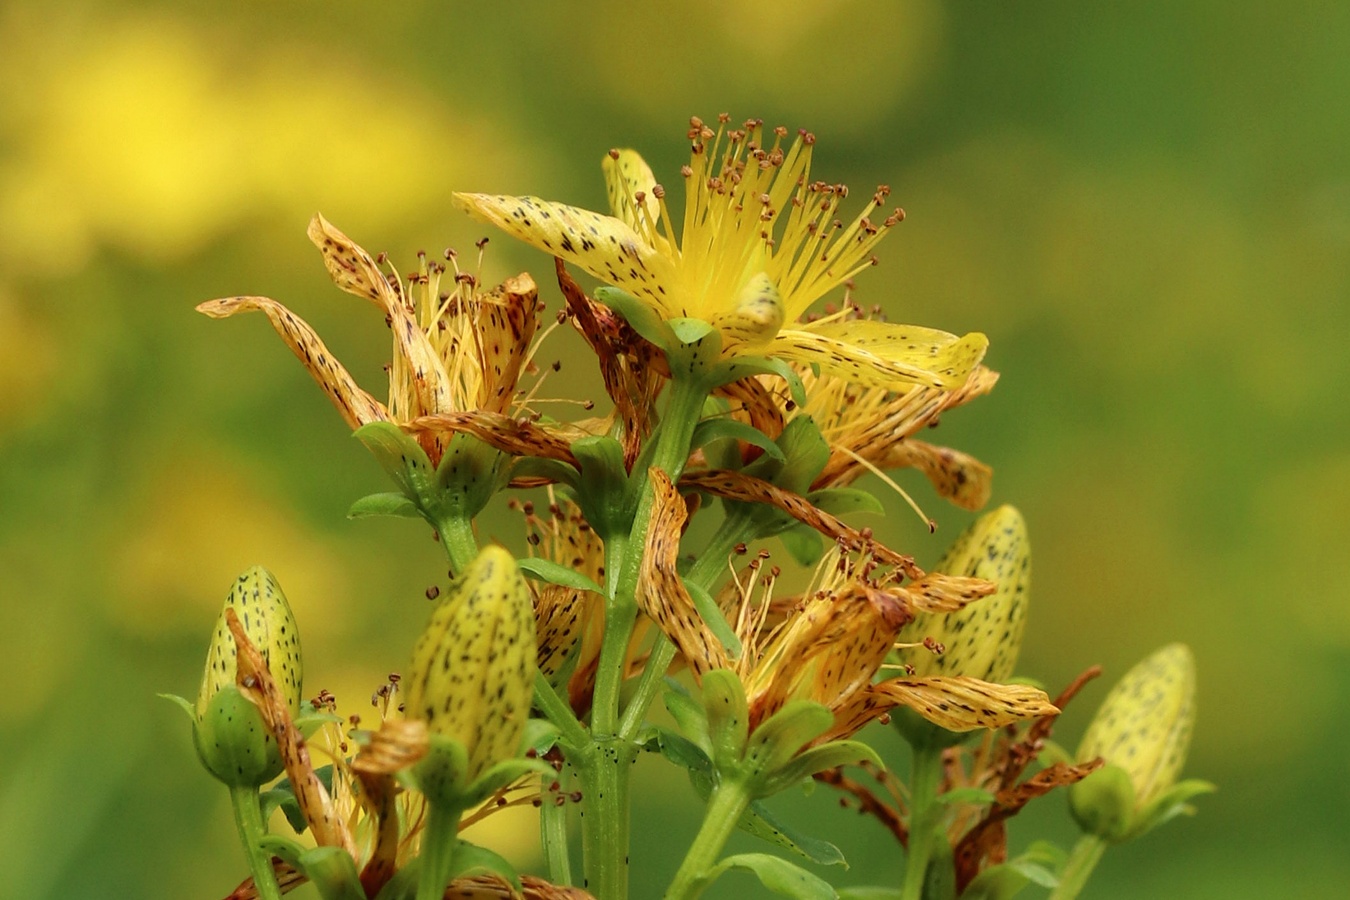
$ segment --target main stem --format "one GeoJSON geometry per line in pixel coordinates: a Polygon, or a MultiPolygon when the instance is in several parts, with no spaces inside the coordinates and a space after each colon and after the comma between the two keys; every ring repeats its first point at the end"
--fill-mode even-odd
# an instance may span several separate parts
{"type": "Polygon", "coordinates": [[[702,825],[665,896],[666,900],[691,900],[700,896],[710,882],[708,872],[714,867],[721,852],[749,805],[751,798],[747,786],[738,780],[721,781],[712,792],[702,825]]]}
{"type": "Polygon", "coordinates": [[[1050,900],[1074,900],[1082,890],[1101,858],[1107,846],[1106,842],[1097,836],[1088,834],[1081,837],[1071,852],[1057,886],[1050,895],[1050,900]]]}
{"type": "Polygon", "coordinates": [[[458,825],[462,810],[443,803],[429,803],[427,821],[421,840],[421,865],[416,900],[442,900],[453,871],[454,853],[458,844],[458,825]]]}
{"type": "Polygon", "coordinates": [[[921,900],[925,878],[937,833],[935,818],[938,811],[935,803],[942,776],[942,751],[940,747],[920,744],[912,747],[912,775],[910,787],[910,831],[907,862],[900,900],[921,900]]]}
{"type": "Polygon", "coordinates": [[[230,790],[235,819],[240,839],[247,855],[255,886],[260,900],[281,900],[282,895],[272,866],[270,854],[261,848],[260,842],[266,831],[262,817],[258,792],[255,787],[241,786],[232,786],[230,790]]]}
{"type": "Polygon", "coordinates": [[[672,379],[652,452],[631,474],[630,487],[637,499],[633,521],[627,535],[606,536],[607,591],[604,630],[591,712],[591,736],[595,753],[578,765],[583,795],[583,847],[587,888],[601,900],[626,900],[630,813],[628,790],[631,768],[638,752],[631,733],[620,736],[620,697],[629,646],[638,611],[637,594],[655,497],[647,476],[648,467],[662,471],[673,481],[678,480],[689,454],[691,439],[709,389],[696,372],[672,379]]]}

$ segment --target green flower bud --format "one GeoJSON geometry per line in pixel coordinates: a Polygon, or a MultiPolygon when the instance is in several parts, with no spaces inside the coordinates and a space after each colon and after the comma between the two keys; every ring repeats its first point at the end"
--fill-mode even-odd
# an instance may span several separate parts
{"type": "Polygon", "coordinates": [[[977,577],[997,584],[996,592],[949,614],[921,613],[899,633],[897,641],[918,643],[928,637],[944,646],[942,654],[916,653],[905,657],[905,661],[913,665],[916,676],[967,676],[1001,684],[1013,674],[1022,641],[1029,599],[1030,549],[1024,520],[1017,509],[1006,504],[982,516],[957,538],[933,571],[951,575],[977,577]]]}
{"type": "Polygon", "coordinates": [[[1105,698],[1075,754],[1079,763],[1102,757],[1107,765],[1070,789],[1071,808],[1082,829],[1109,840],[1120,841],[1135,837],[1179,811],[1188,797],[1213,789],[1208,783],[1193,781],[1176,784],[1187,755],[1195,714],[1195,665],[1191,650],[1179,642],[1162,648],[1130,670],[1105,698]]]}
{"type": "Polygon", "coordinates": [[[278,745],[258,710],[236,687],[237,647],[226,621],[226,611],[233,608],[251,642],[257,647],[294,714],[298,713],[301,696],[302,670],[298,632],[293,614],[275,577],[264,568],[255,566],[239,576],[226,600],[211,643],[195,710],[196,718],[194,737],[200,759],[213,776],[231,786],[258,786],[279,775],[282,765],[278,745]]]}
{"type": "MultiPolygon", "coordinates": [[[[458,760],[443,767],[444,779],[459,783],[441,785],[446,791],[463,790],[494,764],[518,755],[531,703],[535,665],[535,625],[529,590],[512,555],[498,546],[485,547],[452,586],[433,613],[430,622],[415,647],[406,685],[405,713],[408,718],[425,720],[434,748],[437,736],[458,742],[463,751],[458,760]]],[[[424,769],[435,761],[429,758],[423,765],[422,780],[425,792],[430,773],[424,769]]]]}

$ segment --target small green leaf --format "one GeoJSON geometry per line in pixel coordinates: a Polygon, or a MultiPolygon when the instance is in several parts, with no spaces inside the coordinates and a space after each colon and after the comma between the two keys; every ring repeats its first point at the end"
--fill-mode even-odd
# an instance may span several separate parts
{"type": "Polygon", "coordinates": [[[492,873],[507,881],[518,894],[523,890],[519,874],[505,858],[495,852],[483,847],[461,840],[456,846],[453,857],[454,863],[452,878],[477,870],[492,873]]]}
{"type": "Polygon", "coordinates": [[[768,455],[781,462],[786,462],[786,458],[779,446],[763,432],[744,422],[725,417],[704,419],[696,426],[691,443],[691,451],[704,447],[713,442],[721,440],[740,440],[762,449],[768,455]]]}
{"type": "Polygon", "coordinates": [[[804,407],[806,403],[806,395],[804,385],[800,377],[784,360],[777,358],[742,356],[737,356],[721,364],[713,371],[714,385],[718,386],[758,374],[773,374],[783,378],[788,385],[791,397],[798,407],[804,407]]]}
{"type": "Polygon", "coordinates": [[[678,342],[674,330],[651,307],[636,298],[617,288],[609,286],[603,286],[596,289],[594,296],[597,301],[609,307],[621,315],[624,319],[637,333],[648,341],[664,350],[670,351],[678,342]]]}
{"type": "Polygon", "coordinates": [[[901,890],[897,888],[880,886],[851,886],[838,889],[839,900],[901,900],[902,894],[901,890]]]}
{"type": "Polygon", "coordinates": [[[778,533],[778,537],[795,562],[806,567],[812,567],[818,563],[824,552],[823,538],[819,532],[805,523],[793,522],[791,526],[778,533]]]}
{"type": "Polygon", "coordinates": [[[990,805],[997,799],[992,792],[980,788],[970,787],[953,790],[940,795],[935,798],[935,802],[945,805],[961,804],[980,805],[990,805]]]}
{"type": "Polygon", "coordinates": [[[842,516],[858,513],[866,513],[884,515],[885,509],[880,501],[873,493],[853,488],[829,488],[807,493],[807,499],[818,508],[835,516],[842,516]]]}
{"type": "Polygon", "coordinates": [[[259,842],[264,849],[288,862],[312,882],[323,900],[365,900],[365,893],[361,885],[358,873],[351,855],[341,848],[328,846],[305,849],[290,839],[269,836],[259,842]]]}
{"type": "Polygon", "coordinates": [[[547,559],[536,557],[526,557],[517,560],[518,566],[524,575],[533,579],[579,590],[591,591],[603,595],[604,589],[588,577],[567,567],[547,559]]]}
{"type": "Polygon", "coordinates": [[[738,659],[742,652],[741,642],[713,597],[706,590],[696,583],[685,580],[684,584],[700,616],[716,638],[721,642],[731,659],[738,659]]]}
{"type": "Polygon", "coordinates": [[[790,701],[756,728],[749,741],[746,760],[752,771],[762,779],[770,778],[793,758],[803,746],[826,731],[833,723],[834,717],[828,708],[814,701],[800,699],[790,701]]]}
{"type": "MultiPolygon", "coordinates": [[[[304,815],[295,796],[291,781],[284,779],[270,789],[261,793],[259,797],[263,821],[267,821],[273,810],[280,808],[292,828],[299,834],[307,830],[309,824],[304,815]]],[[[326,790],[332,791],[333,766],[330,764],[317,769],[315,773],[326,790]]]]}
{"type": "Polygon", "coordinates": [[[382,516],[389,516],[405,518],[420,518],[421,515],[415,503],[399,492],[379,492],[362,497],[353,502],[346,515],[351,519],[358,519],[382,516]]]}
{"type": "Polygon", "coordinates": [[[715,331],[714,326],[704,320],[690,317],[681,317],[667,320],[667,324],[680,342],[684,344],[695,344],[715,331]]]}
{"type": "Polygon", "coordinates": [[[656,749],[664,757],[679,766],[689,771],[691,775],[698,774],[710,780],[713,769],[711,760],[705,752],[691,741],[678,734],[665,729],[658,729],[656,735],[656,749]]]}
{"type": "Polygon", "coordinates": [[[869,762],[884,770],[884,762],[870,746],[860,741],[841,740],[827,743],[807,750],[799,754],[764,781],[764,790],[767,796],[808,778],[818,772],[864,761],[869,762]]]}
{"type": "Polygon", "coordinates": [[[741,829],[768,842],[789,850],[819,865],[841,865],[847,868],[847,862],[838,847],[827,841],[804,834],[780,819],[763,802],[757,801],[752,803],[738,824],[741,829]]]}
{"type": "Polygon", "coordinates": [[[192,702],[180,696],[166,693],[158,693],[156,696],[174,703],[180,707],[185,713],[190,721],[195,724],[196,720],[195,706],[192,702]]]}
{"type": "Polygon", "coordinates": [[[698,701],[686,694],[672,690],[667,690],[664,695],[665,706],[684,735],[711,755],[711,745],[706,713],[698,701]]]}
{"type": "Polygon", "coordinates": [[[759,853],[747,853],[726,857],[709,871],[709,883],[731,868],[745,869],[755,874],[766,889],[778,895],[803,900],[835,900],[838,895],[827,882],[793,863],[775,856],[759,853]]]}
{"type": "Polygon", "coordinates": [[[500,761],[490,766],[467,787],[460,799],[460,804],[466,808],[481,804],[499,790],[528,774],[537,774],[551,780],[557,773],[549,763],[541,759],[521,756],[500,761]]]}

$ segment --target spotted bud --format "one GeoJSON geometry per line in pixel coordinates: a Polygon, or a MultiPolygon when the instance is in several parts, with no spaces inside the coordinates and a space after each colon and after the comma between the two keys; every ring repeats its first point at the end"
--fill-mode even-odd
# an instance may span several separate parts
{"type": "Polygon", "coordinates": [[[1012,676],[1021,646],[1028,608],[1031,558],[1025,523],[1018,509],[1005,505],[980,517],[960,535],[933,570],[950,575],[975,577],[995,583],[996,592],[948,614],[921,613],[900,632],[898,641],[917,643],[929,639],[942,645],[942,653],[914,653],[905,658],[918,675],[966,676],[992,682],[1003,682],[1012,676]]]}
{"type": "Polygon", "coordinates": [[[405,712],[408,718],[425,720],[433,744],[438,736],[452,739],[462,747],[463,756],[445,777],[459,784],[445,786],[464,788],[494,764],[518,755],[530,707],[535,669],[535,625],[529,590],[512,555],[498,546],[484,548],[451,587],[432,614],[430,622],[415,646],[406,684],[405,712]]]}
{"type": "Polygon", "coordinates": [[[1176,784],[1186,757],[1195,716],[1195,668],[1193,654],[1186,645],[1178,643],[1164,647],[1132,668],[1105,698],[1075,754],[1079,763],[1102,757],[1107,765],[1070,789],[1071,809],[1083,829],[1109,840],[1125,840],[1151,828],[1191,796],[1213,789],[1203,781],[1176,784]]]}
{"type": "Polygon", "coordinates": [[[195,742],[202,762],[217,779],[234,786],[258,786],[277,776],[283,768],[278,746],[257,708],[236,687],[237,665],[237,644],[227,624],[227,612],[232,609],[250,640],[260,653],[293,714],[298,713],[301,698],[302,668],[298,632],[292,612],[274,575],[257,565],[239,576],[226,600],[210,646],[195,709],[195,742]]]}

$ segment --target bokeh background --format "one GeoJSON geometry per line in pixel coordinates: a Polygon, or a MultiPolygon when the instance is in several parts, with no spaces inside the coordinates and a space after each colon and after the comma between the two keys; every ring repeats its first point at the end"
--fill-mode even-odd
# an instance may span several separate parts
{"type": "MultiPolygon", "coordinates": [[[[942,437],[997,467],[995,499],[1024,509],[1035,545],[1034,609],[1021,669],[1056,686],[1098,661],[1114,676],[1166,641],[1190,642],[1200,662],[1200,715],[1189,772],[1222,786],[1191,818],[1106,857],[1088,897],[1337,897],[1350,880],[1350,597],[1350,425],[1346,420],[1350,302],[1350,7],[1339,3],[961,4],[804,0],[481,4],[48,2],[9,0],[0,9],[0,668],[0,865],[7,894],[24,897],[222,897],[244,873],[224,795],[196,766],[182,716],[154,692],[195,693],[205,641],[233,575],[257,561],[277,572],[302,622],[309,690],[332,689],[349,713],[404,659],[443,565],[425,530],[400,521],[347,521],[350,500],[382,486],[380,473],[261,317],[214,323],[192,312],[197,301],[234,293],[266,293],[296,308],[377,395],[388,346],[377,314],[331,287],[303,229],[315,210],[408,268],[418,248],[471,247],[484,232],[449,207],[453,189],[532,193],[598,208],[605,200],[597,161],[610,146],[634,145],[674,184],[689,114],[752,116],[817,132],[817,173],[867,192],[886,181],[909,214],[857,288],[898,320],[990,334],[990,364],[1005,374],[995,394],[946,418],[942,437]]],[[[687,784],[649,761],[634,846],[638,897],[652,897],[697,820],[687,784]]],[[[889,836],[819,792],[782,808],[841,842],[853,862],[842,883],[896,880],[902,864],[889,836]]],[[[969,519],[909,476],[903,482],[942,526],[933,538],[897,502],[881,530],[930,562],[969,519]]],[[[556,310],[546,258],[494,235],[483,277],[532,268],[556,310]]],[[[595,390],[577,340],[567,335],[549,348],[567,363],[554,395],[595,390]]],[[[530,821],[503,817],[485,837],[526,863],[535,854],[530,821]]],[[[1029,826],[1071,840],[1061,801],[1051,798],[1029,826]]],[[[1109,677],[1065,717],[1060,736],[1075,742],[1109,677]]],[[[517,542],[512,519],[499,517],[486,530],[517,542]]]]}

